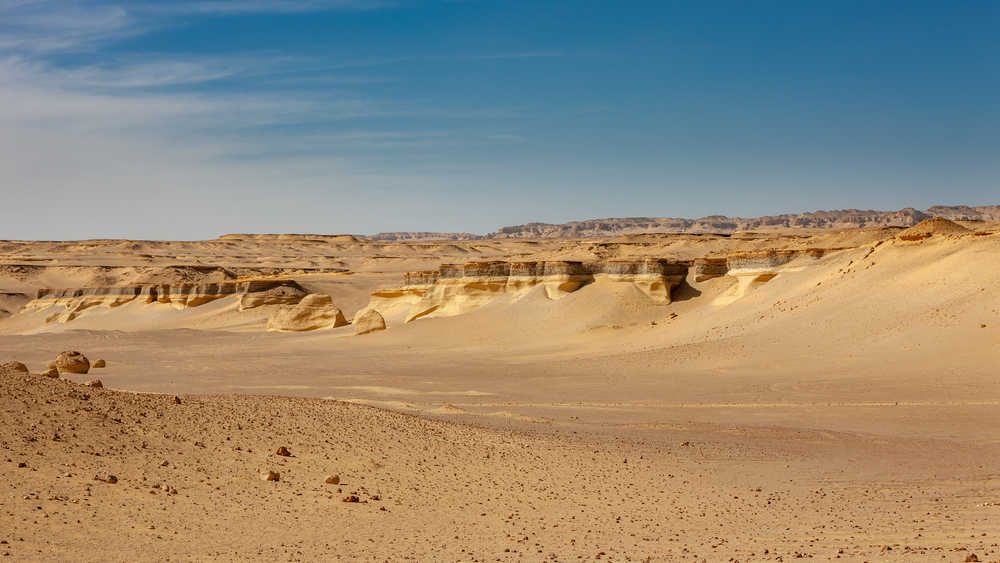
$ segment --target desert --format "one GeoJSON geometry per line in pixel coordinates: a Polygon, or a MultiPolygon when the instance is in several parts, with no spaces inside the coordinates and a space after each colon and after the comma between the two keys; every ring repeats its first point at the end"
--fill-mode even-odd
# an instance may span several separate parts
{"type": "Polygon", "coordinates": [[[725,0],[0,0],[0,561],[51,562],[778,562],[1000,562],[1000,1],[725,0]]]}
{"type": "Polygon", "coordinates": [[[585,238],[380,240],[356,235],[236,235],[201,241],[3,241],[0,267],[6,313],[0,319],[3,409],[4,527],[0,552],[18,560],[686,560],[997,560],[1000,528],[997,356],[1000,343],[1000,223],[937,217],[885,226],[773,229],[714,234],[646,233],[585,238]]]}

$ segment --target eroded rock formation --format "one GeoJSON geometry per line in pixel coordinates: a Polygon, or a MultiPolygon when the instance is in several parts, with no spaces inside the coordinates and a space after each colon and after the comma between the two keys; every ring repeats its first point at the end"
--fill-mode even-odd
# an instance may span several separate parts
{"type": "Polygon", "coordinates": [[[410,272],[403,275],[403,286],[375,291],[366,310],[377,309],[391,316],[401,316],[406,323],[427,316],[451,316],[464,313],[502,298],[515,301],[537,286],[541,286],[547,299],[558,299],[600,279],[632,284],[656,303],[670,303],[672,289],[682,282],[688,270],[688,263],[656,258],[641,258],[632,260],[616,260],[587,263],[576,261],[488,261],[459,264],[442,264],[437,271],[410,272]]]}
{"type": "MultiPolygon", "coordinates": [[[[783,271],[800,267],[799,259],[816,260],[831,252],[845,249],[835,248],[828,249],[812,248],[799,250],[779,250],[773,249],[732,253],[726,257],[726,275],[736,278],[737,283],[713,302],[717,305],[726,305],[739,299],[755,288],[773,279],[783,271]]],[[[717,262],[711,266],[716,272],[722,269],[717,262]]]]}
{"type": "Polygon", "coordinates": [[[382,315],[377,310],[369,309],[355,318],[353,323],[355,328],[355,335],[362,335],[386,329],[386,323],[382,315]]]}
{"type": "Polygon", "coordinates": [[[323,294],[309,294],[303,298],[295,305],[283,307],[274,313],[268,321],[267,329],[277,331],[308,331],[339,327],[348,324],[341,310],[334,305],[330,296],[323,294]]]}
{"type": "Polygon", "coordinates": [[[169,305],[177,309],[196,307],[226,297],[237,296],[241,297],[240,310],[266,305],[284,305],[297,303],[308,293],[293,280],[281,279],[261,279],[257,280],[239,280],[205,283],[185,283],[73,289],[40,289],[35,298],[24,306],[23,311],[38,311],[56,308],[55,312],[47,318],[47,322],[70,322],[86,310],[95,307],[113,308],[132,303],[152,304],[156,303],[169,305]]]}

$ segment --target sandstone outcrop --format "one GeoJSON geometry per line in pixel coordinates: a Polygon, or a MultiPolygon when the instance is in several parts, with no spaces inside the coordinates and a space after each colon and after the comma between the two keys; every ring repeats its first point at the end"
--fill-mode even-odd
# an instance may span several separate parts
{"type": "Polygon", "coordinates": [[[84,374],[88,373],[90,369],[90,362],[83,354],[77,351],[64,351],[58,355],[55,361],[55,366],[59,373],[84,374]]]}
{"type": "Polygon", "coordinates": [[[728,271],[728,262],[726,257],[717,257],[715,258],[700,258],[695,260],[693,265],[694,275],[695,282],[701,282],[718,277],[724,276],[728,271]]]}
{"type": "Polygon", "coordinates": [[[547,299],[558,299],[598,280],[605,280],[632,284],[656,303],[670,303],[672,289],[682,282],[688,270],[688,263],[658,258],[640,258],[629,260],[614,260],[586,263],[579,261],[481,261],[458,264],[442,264],[437,271],[407,272],[403,277],[402,287],[375,290],[365,311],[375,309],[394,316],[402,316],[405,322],[431,316],[452,316],[464,313],[502,298],[515,302],[537,286],[541,286],[547,299]]]}
{"type": "Polygon", "coordinates": [[[281,331],[307,331],[339,327],[347,325],[348,323],[342,312],[334,305],[330,296],[323,294],[309,294],[303,298],[295,305],[281,308],[272,315],[267,324],[268,330],[281,331]]]}
{"type": "Polygon", "coordinates": [[[105,360],[101,359],[97,359],[92,365],[91,367],[94,368],[105,368],[106,364],[105,360]]]}
{"type": "Polygon", "coordinates": [[[386,324],[384,319],[378,311],[373,309],[369,309],[355,318],[353,323],[355,327],[355,335],[362,335],[386,329],[386,324]]]}
{"type": "Polygon", "coordinates": [[[718,216],[708,216],[696,219],[636,217],[596,219],[570,222],[562,224],[534,223],[504,227],[484,237],[493,239],[508,238],[586,238],[651,233],[707,233],[730,234],[735,232],[781,228],[844,229],[867,227],[910,227],[932,216],[938,216],[954,220],[1000,221],[1000,205],[975,207],[963,206],[934,206],[924,212],[909,207],[896,211],[858,210],[854,209],[810,212],[749,218],[718,216]]]}
{"type": "Polygon", "coordinates": [[[817,260],[830,252],[841,250],[844,248],[811,248],[799,250],[772,249],[731,253],[726,257],[726,275],[736,277],[737,283],[712,303],[716,305],[723,305],[731,303],[743,297],[754,288],[773,279],[783,271],[793,270],[803,266],[799,259],[817,260]]]}
{"type": "Polygon", "coordinates": [[[300,286],[294,282],[289,283],[284,283],[258,291],[249,291],[242,293],[239,308],[241,311],[267,305],[296,305],[309,294],[300,286]]]}
{"type": "Polygon", "coordinates": [[[47,320],[51,322],[67,323],[75,319],[86,310],[95,307],[114,308],[133,303],[162,304],[181,309],[200,306],[222,298],[236,296],[240,297],[240,311],[265,305],[284,305],[297,303],[308,293],[292,279],[268,279],[236,280],[218,282],[138,285],[119,287],[104,287],[58,290],[45,288],[38,290],[36,297],[24,306],[24,311],[37,311],[58,308],[47,320]]]}

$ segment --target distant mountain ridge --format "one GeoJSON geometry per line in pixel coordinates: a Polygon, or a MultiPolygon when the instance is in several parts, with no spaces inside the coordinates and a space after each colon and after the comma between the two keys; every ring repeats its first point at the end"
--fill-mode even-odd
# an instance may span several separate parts
{"type": "Polygon", "coordinates": [[[977,221],[1000,221],[1000,205],[980,206],[947,206],[935,205],[923,211],[912,208],[890,211],[848,209],[767,216],[752,218],[730,217],[718,215],[694,219],[678,218],[655,218],[643,217],[594,219],[556,224],[536,222],[504,227],[491,234],[406,232],[380,233],[367,238],[380,241],[455,240],[533,238],[581,238],[653,233],[707,233],[730,234],[737,231],[783,228],[842,229],[868,227],[910,227],[925,219],[936,216],[954,220],[977,221]]]}

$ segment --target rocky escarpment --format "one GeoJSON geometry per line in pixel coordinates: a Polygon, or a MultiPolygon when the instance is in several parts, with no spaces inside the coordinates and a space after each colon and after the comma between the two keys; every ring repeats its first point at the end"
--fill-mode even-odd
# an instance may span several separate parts
{"type": "Polygon", "coordinates": [[[657,303],[670,303],[672,289],[683,281],[689,267],[689,263],[657,258],[641,258],[632,260],[613,260],[587,263],[579,261],[486,261],[457,264],[442,264],[437,271],[410,272],[403,275],[403,286],[376,290],[364,312],[377,309],[384,315],[397,318],[407,322],[424,317],[458,315],[500,299],[515,301],[537,286],[541,286],[546,298],[558,299],[596,281],[629,283],[657,303]]]}
{"type": "Polygon", "coordinates": [[[975,207],[963,206],[935,206],[923,211],[912,208],[906,208],[896,211],[859,210],[853,209],[787,214],[750,218],[719,216],[708,216],[696,219],[639,217],[596,219],[557,224],[533,222],[521,225],[504,227],[485,238],[579,238],[651,233],[707,233],[730,234],[735,232],[781,228],[846,229],[865,227],[910,227],[925,219],[936,216],[954,220],[1000,221],[1000,205],[975,207]]]}
{"type": "Polygon", "coordinates": [[[358,237],[348,234],[328,234],[262,233],[236,233],[221,235],[217,240],[224,241],[248,241],[261,242],[280,241],[284,242],[291,241],[314,242],[326,243],[327,242],[348,242],[352,243],[360,241],[358,237]]]}
{"type": "Polygon", "coordinates": [[[743,297],[753,289],[773,279],[783,272],[796,270],[830,253],[846,249],[844,248],[813,248],[798,250],[780,250],[774,249],[731,253],[725,258],[725,274],[717,274],[723,269],[717,258],[710,263],[706,262],[703,266],[703,278],[707,279],[708,271],[712,272],[712,276],[725,275],[735,278],[737,283],[713,302],[717,305],[723,305],[731,303],[743,297]]]}
{"type": "Polygon", "coordinates": [[[381,232],[366,238],[375,241],[416,241],[449,240],[475,240],[483,238],[482,236],[470,233],[423,232],[381,232]]]}
{"type": "Polygon", "coordinates": [[[196,307],[226,297],[240,297],[239,311],[266,305],[285,305],[297,303],[308,293],[292,279],[259,279],[201,283],[149,284],[128,286],[69,289],[40,289],[34,299],[24,305],[22,312],[44,311],[51,310],[52,314],[47,317],[46,322],[71,322],[86,310],[96,307],[114,308],[133,303],[168,305],[177,309],[196,307]]]}
{"type": "Polygon", "coordinates": [[[702,282],[707,280],[725,275],[728,271],[728,262],[726,257],[718,257],[716,258],[700,258],[695,260],[693,265],[694,273],[694,278],[696,282],[702,282]]]}

